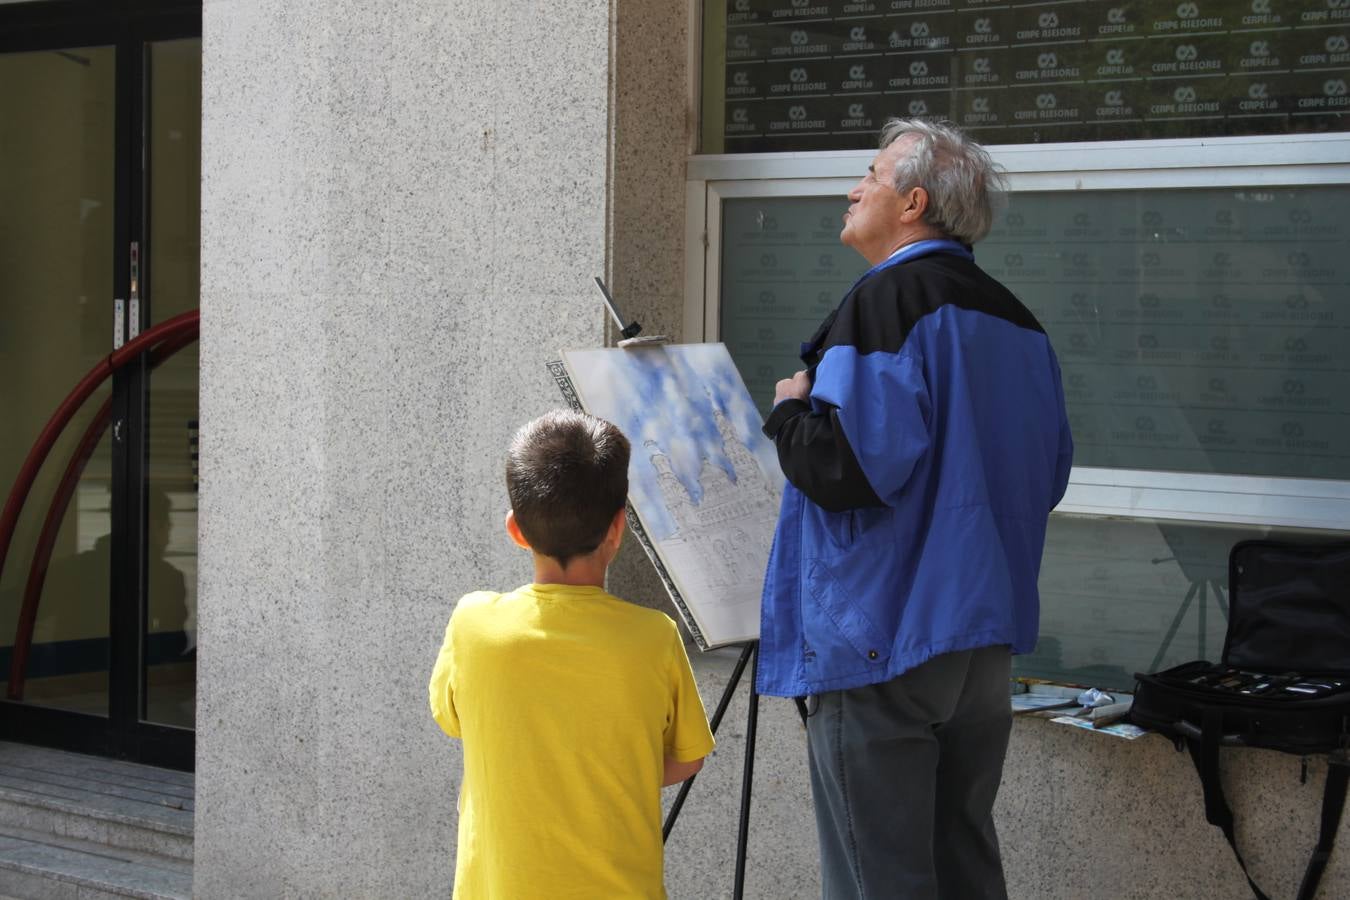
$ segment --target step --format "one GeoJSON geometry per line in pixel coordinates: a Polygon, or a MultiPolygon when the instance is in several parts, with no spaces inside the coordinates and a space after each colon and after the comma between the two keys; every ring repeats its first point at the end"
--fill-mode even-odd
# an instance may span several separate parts
{"type": "Polygon", "coordinates": [[[141,898],[145,900],[190,900],[192,893],[192,862],[102,845],[88,841],[8,827],[0,827],[0,895],[23,900],[110,900],[114,898],[141,898]]]}
{"type": "Polygon", "coordinates": [[[192,859],[192,828],[194,779],[191,774],[43,748],[0,742],[0,828],[45,834],[188,861],[192,859]]]}

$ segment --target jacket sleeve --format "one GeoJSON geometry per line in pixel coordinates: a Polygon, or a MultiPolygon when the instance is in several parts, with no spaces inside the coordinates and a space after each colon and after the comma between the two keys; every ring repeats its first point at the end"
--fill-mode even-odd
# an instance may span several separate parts
{"type": "Polygon", "coordinates": [[[1051,364],[1059,407],[1059,442],[1053,488],[1051,509],[1058,505],[1066,491],[1071,471],[1074,449],[1070,426],[1068,420],[1065,400],[1063,392],[1061,371],[1053,350],[1051,350],[1051,364]]]}
{"type": "Polygon", "coordinates": [[[894,505],[916,464],[929,447],[929,397],[920,362],[904,349],[897,353],[879,351],[860,355],[852,346],[839,345],[828,348],[816,369],[810,404],[795,400],[784,401],[772,410],[764,430],[775,442],[783,471],[788,480],[812,501],[830,511],[894,505]]]}

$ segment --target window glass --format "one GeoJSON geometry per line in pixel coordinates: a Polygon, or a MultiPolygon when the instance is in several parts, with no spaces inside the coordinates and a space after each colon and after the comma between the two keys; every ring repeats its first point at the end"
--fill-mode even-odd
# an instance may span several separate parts
{"type": "Polygon", "coordinates": [[[958,122],[987,144],[1266,134],[1347,130],[1350,110],[1350,7],[1345,0],[1067,0],[1012,4],[998,0],[704,0],[702,151],[707,153],[867,148],[875,146],[877,131],[889,116],[938,117],[958,122]]]}
{"type": "Polygon", "coordinates": [[[1219,660],[1224,646],[1228,605],[1228,554],[1237,541],[1259,538],[1308,541],[1344,539],[1345,535],[1301,529],[1274,529],[1209,523],[1053,515],[1050,520],[1039,583],[1041,599],[1040,637],[1035,652],[1014,658],[1014,675],[1103,688],[1128,689],[1134,685],[1134,672],[1154,671],[1196,659],[1219,660]]]}
{"type": "MultiPolygon", "coordinates": [[[[976,247],[976,261],[1020,296],[1047,328],[1060,358],[1079,466],[1244,476],[1280,476],[1350,482],[1350,369],[1346,364],[1350,285],[1350,187],[1315,187],[1015,193],[992,234],[976,247]]],[[[1018,675],[1112,688],[1130,687],[1134,672],[1221,653],[1226,623],[1228,551],[1239,539],[1344,539],[1344,533],[1195,521],[1052,515],[1041,575],[1043,615],[1037,651],[1016,661],[1018,675]]],[[[730,197],[721,201],[719,331],[760,409],[769,410],[775,381],[800,368],[799,350],[867,264],[837,240],[845,197],[730,197]]],[[[1221,508],[1194,518],[1223,517],[1221,508]]]]}
{"type": "Polygon", "coordinates": [[[855,278],[867,269],[866,261],[838,241],[847,200],[841,197],[765,198],[729,200],[723,203],[720,340],[726,344],[762,414],[768,415],[776,382],[803,367],[799,357],[801,343],[809,338],[855,278]]]}
{"type": "MultiPolygon", "coordinates": [[[[1079,466],[1350,480],[1350,371],[1344,359],[1350,325],[1350,229],[1342,211],[1350,208],[1350,188],[1343,187],[1226,189],[1016,193],[992,234],[976,248],[977,263],[1016,292],[1045,326],[1060,357],[1079,466]]],[[[723,203],[721,333],[761,408],[768,409],[775,381],[800,368],[796,353],[866,264],[838,241],[839,217],[848,202],[842,198],[730,198],[723,203]]]]}

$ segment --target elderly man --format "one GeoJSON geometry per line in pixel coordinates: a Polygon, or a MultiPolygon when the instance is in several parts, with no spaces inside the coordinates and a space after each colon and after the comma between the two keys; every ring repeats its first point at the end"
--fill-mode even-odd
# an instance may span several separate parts
{"type": "Polygon", "coordinates": [[[1058,363],[1043,328],[1015,296],[976,265],[971,247],[989,232],[1000,175],[986,152],[951,125],[893,119],[882,132],[882,148],[849,196],[841,239],[872,264],[802,350],[806,369],[780,382],[764,432],[774,440],[787,482],[764,590],[757,690],[768,695],[807,697],[810,763],[826,898],[979,898],[1007,896],[992,813],[1010,733],[1010,654],[1033,650],[1039,626],[1037,579],[1049,512],[1065,491],[1072,454],[1058,363]]]}

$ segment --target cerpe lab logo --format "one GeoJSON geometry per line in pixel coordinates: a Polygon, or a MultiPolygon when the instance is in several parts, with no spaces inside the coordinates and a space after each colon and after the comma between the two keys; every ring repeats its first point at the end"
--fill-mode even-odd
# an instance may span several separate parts
{"type": "Polygon", "coordinates": [[[976,18],[974,25],[974,31],[978,34],[991,34],[993,30],[992,19],[987,17],[976,18]]]}
{"type": "Polygon", "coordinates": [[[735,108],[732,113],[732,122],[740,124],[748,123],[749,121],[748,110],[744,108],[735,108]]]}
{"type": "Polygon", "coordinates": [[[848,117],[856,119],[862,119],[865,115],[865,109],[863,103],[854,103],[849,105],[848,110],[848,117]]]}
{"type": "Polygon", "coordinates": [[[1119,7],[1110,8],[1106,17],[1109,24],[1126,24],[1126,9],[1119,7]]]}
{"type": "Polygon", "coordinates": [[[1249,98],[1256,100],[1266,99],[1268,95],[1268,87],[1266,83],[1252,83],[1248,89],[1249,98]]]}
{"type": "Polygon", "coordinates": [[[850,32],[850,41],[855,42],[866,42],[867,39],[865,26],[854,26],[850,32]]]}
{"type": "Polygon", "coordinates": [[[1253,0],[1251,7],[1253,13],[1257,15],[1268,15],[1271,11],[1271,0],[1253,0]]]}
{"type": "Polygon", "coordinates": [[[735,0],[734,9],[737,12],[748,12],[750,9],[750,0],[735,0]]]}
{"type": "Polygon", "coordinates": [[[849,68],[849,80],[861,81],[866,79],[865,67],[860,64],[855,64],[849,68]]]}
{"type": "Polygon", "coordinates": [[[977,73],[986,74],[991,71],[990,59],[986,58],[976,58],[972,65],[973,71],[977,73]]]}
{"type": "Polygon", "coordinates": [[[733,78],[733,84],[736,86],[746,86],[750,84],[750,81],[748,73],[744,71],[737,71],[733,78]]]}
{"type": "Polygon", "coordinates": [[[972,111],[976,113],[988,113],[990,109],[989,99],[986,97],[975,97],[972,102],[972,111]]]}
{"type": "Polygon", "coordinates": [[[1262,40],[1252,41],[1249,47],[1249,56],[1254,58],[1263,59],[1270,56],[1270,46],[1268,41],[1262,40]]]}
{"type": "Polygon", "coordinates": [[[1107,64],[1115,66],[1124,64],[1125,58],[1123,49],[1116,48],[1107,51],[1106,58],[1107,64]]]}
{"type": "Polygon", "coordinates": [[[1123,92],[1118,90],[1107,91],[1104,97],[1104,105],[1111,107],[1119,107],[1124,105],[1123,92]]]}
{"type": "Polygon", "coordinates": [[[1088,227],[1091,223],[1091,218],[1089,214],[1085,212],[1077,212],[1072,218],[1073,224],[1078,227],[1088,227]]]}
{"type": "Polygon", "coordinates": [[[733,39],[733,49],[746,50],[750,48],[750,40],[748,35],[744,34],[737,34],[733,39]]]}

